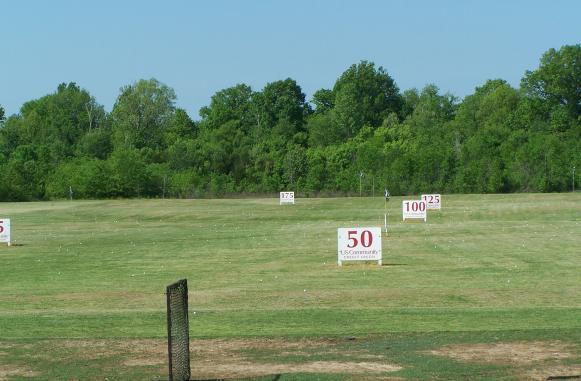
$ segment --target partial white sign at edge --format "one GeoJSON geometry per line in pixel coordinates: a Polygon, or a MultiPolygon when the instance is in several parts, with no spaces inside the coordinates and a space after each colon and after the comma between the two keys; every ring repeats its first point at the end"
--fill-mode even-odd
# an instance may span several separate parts
{"type": "Polygon", "coordinates": [[[0,242],[6,242],[10,247],[11,243],[11,226],[10,219],[0,219],[0,242]]]}

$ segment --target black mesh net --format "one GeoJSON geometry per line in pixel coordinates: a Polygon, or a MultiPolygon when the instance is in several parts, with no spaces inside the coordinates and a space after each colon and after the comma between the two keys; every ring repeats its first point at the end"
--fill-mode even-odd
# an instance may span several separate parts
{"type": "Polygon", "coordinates": [[[167,287],[167,311],[168,333],[169,371],[169,377],[170,381],[182,381],[190,379],[189,337],[188,308],[188,296],[187,281],[183,279],[167,287]]]}

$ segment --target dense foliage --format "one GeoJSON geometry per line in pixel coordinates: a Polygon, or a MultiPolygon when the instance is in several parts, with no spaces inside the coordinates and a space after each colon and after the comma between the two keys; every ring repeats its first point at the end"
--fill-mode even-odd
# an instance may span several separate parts
{"type": "Polygon", "coordinates": [[[394,194],[442,193],[547,192],[571,190],[574,179],[574,166],[581,164],[581,44],[546,51],[537,70],[526,72],[518,90],[502,80],[489,80],[461,101],[449,94],[441,94],[436,86],[428,85],[420,91],[413,89],[402,92],[384,69],[366,61],[351,66],[338,78],[332,89],[319,89],[308,103],[298,83],[290,78],[270,83],[258,92],[243,83],[217,92],[200,112],[200,121],[193,121],[184,110],[175,107],[176,95],[172,89],[154,79],[139,81],[122,89],[110,114],[87,91],[72,83],[60,85],[55,93],[25,103],[18,114],[6,118],[0,106],[0,200],[33,200],[65,198],[150,197],[185,197],[216,196],[239,193],[262,193],[292,190],[308,195],[378,193],[386,187],[394,194]]]}

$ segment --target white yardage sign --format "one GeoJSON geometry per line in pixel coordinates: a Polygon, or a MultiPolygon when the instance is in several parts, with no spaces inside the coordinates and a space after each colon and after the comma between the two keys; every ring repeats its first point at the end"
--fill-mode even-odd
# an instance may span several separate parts
{"type": "Polygon", "coordinates": [[[0,219],[0,242],[6,242],[10,247],[11,243],[11,234],[10,223],[10,219],[0,219]]]}
{"type": "Polygon", "coordinates": [[[403,218],[404,222],[407,219],[422,219],[426,222],[427,216],[427,209],[426,202],[422,200],[404,200],[402,203],[403,218]]]}
{"type": "Polygon", "coordinates": [[[441,195],[439,194],[424,194],[421,196],[421,200],[425,201],[426,203],[427,210],[441,210],[441,195]]]}
{"type": "Polygon", "coordinates": [[[359,227],[357,228],[338,228],[338,265],[341,266],[343,261],[377,261],[380,266],[382,263],[382,252],[381,227],[359,227]]]}
{"type": "Polygon", "coordinates": [[[294,192],[280,192],[280,204],[288,203],[295,204],[295,201],[294,192]]]}

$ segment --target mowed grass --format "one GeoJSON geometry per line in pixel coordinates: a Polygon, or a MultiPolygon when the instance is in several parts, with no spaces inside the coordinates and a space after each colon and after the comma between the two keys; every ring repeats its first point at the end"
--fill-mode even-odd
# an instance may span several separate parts
{"type": "MultiPolygon", "coordinates": [[[[388,375],[414,379],[519,378],[507,364],[475,364],[429,355],[425,352],[456,343],[557,340],[576,346],[581,336],[581,194],[520,194],[516,195],[444,195],[442,211],[429,213],[427,222],[401,222],[401,198],[395,197],[388,203],[389,233],[383,237],[383,267],[372,263],[352,263],[337,267],[337,227],[383,226],[384,198],[297,199],[297,205],[279,206],[278,199],[73,201],[0,204],[0,217],[11,218],[14,247],[0,246],[0,362],[6,379],[26,378],[26,371],[36,379],[134,379],[163,375],[165,366],[159,363],[122,366],[123,350],[91,358],[62,344],[66,338],[90,344],[94,340],[108,340],[112,343],[141,339],[165,339],[165,285],[187,277],[190,291],[190,327],[192,339],[237,339],[278,338],[292,343],[306,338],[346,340],[337,344],[346,355],[353,346],[364,346],[370,355],[385,356],[403,369],[388,375]],[[54,355],[31,362],[36,347],[54,355]]],[[[244,353],[259,362],[269,358],[257,347],[244,353]]],[[[277,356],[283,362],[301,362],[314,354],[297,356],[277,356]]],[[[318,379],[351,379],[349,375],[320,373],[318,379]]],[[[572,346],[569,363],[579,363],[580,347],[572,346]]],[[[335,352],[318,360],[345,360],[335,352]]],[[[285,379],[311,379],[298,373],[285,379]]]]}

